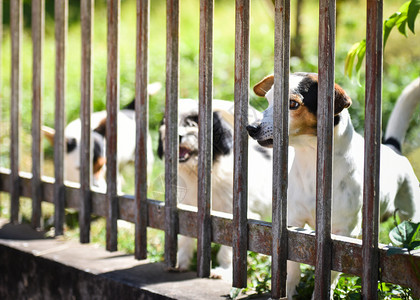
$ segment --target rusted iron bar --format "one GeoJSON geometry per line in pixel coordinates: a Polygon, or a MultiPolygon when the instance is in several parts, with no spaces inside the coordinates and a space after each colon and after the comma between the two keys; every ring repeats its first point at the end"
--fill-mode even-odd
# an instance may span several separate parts
{"type": "Polygon", "coordinates": [[[247,211],[248,147],[248,135],[245,129],[248,122],[248,107],[249,97],[248,93],[249,85],[249,67],[250,29],[249,25],[250,19],[250,0],[236,0],[235,41],[235,75],[234,98],[234,166],[233,210],[233,222],[234,226],[233,235],[233,286],[239,288],[246,287],[247,279],[247,211]]]}
{"type": "Polygon", "coordinates": [[[319,55],[318,71],[319,75],[318,90],[317,129],[317,172],[316,205],[316,251],[315,278],[314,299],[330,299],[331,287],[331,221],[332,189],[332,164],[333,142],[334,97],[334,78],[335,56],[335,15],[336,11],[335,0],[321,0],[319,3],[319,55]]]}
{"type": "Polygon", "coordinates": [[[11,205],[10,220],[13,224],[18,222],[19,208],[19,199],[20,195],[19,186],[19,163],[20,159],[19,154],[19,136],[20,132],[19,127],[19,109],[21,97],[21,79],[22,75],[21,68],[21,59],[22,29],[22,0],[17,0],[10,3],[10,13],[11,21],[10,25],[11,35],[11,58],[12,62],[11,73],[11,99],[10,118],[11,126],[10,159],[10,166],[12,173],[11,180],[11,205]]]}
{"type": "Polygon", "coordinates": [[[365,142],[364,165],[363,212],[363,229],[362,233],[363,239],[363,260],[362,293],[363,299],[377,299],[377,287],[379,268],[378,241],[379,219],[379,171],[380,167],[381,123],[382,82],[383,36],[383,0],[377,1],[367,0],[366,56],[366,86],[365,97],[366,101],[365,106],[365,142]]]}
{"type": "Polygon", "coordinates": [[[65,197],[64,188],[64,159],[65,143],[64,130],[66,117],[65,116],[65,101],[66,71],[65,59],[66,53],[67,28],[68,8],[68,0],[55,0],[55,35],[56,57],[55,92],[55,125],[54,148],[54,153],[55,199],[55,211],[54,216],[55,236],[62,235],[63,233],[65,197]]]}
{"type": "Polygon", "coordinates": [[[81,126],[80,157],[80,182],[81,186],[80,191],[80,211],[79,215],[80,235],[80,243],[89,243],[90,239],[90,228],[91,196],[90,190],[93,158],[92,153],[93,143],[91,139],[91,123],[92,101],[93,80],[92,63],[93,20],[94,8],[94,0],[81,0],[81,32],[82,36],[81,79],[81,105],[80,112],[81,126]]]}
{"type": "Polygon", "coordinates": [[[198,207],[197,222],[198,226],[197,247],[197,273],[199,277],[208,277],[210,273],[211,249],[211,218],[210,214],[211,202],[211,188],[212,150],[212,93],[212,87],[213,63],[212,59],[213,43],[213,0],[200,0],[200,37],[199,60],[199,114],[198,118],[199,124],[199,140],[198,185],[198,207]]]}
{"type": "Polygon", "coordinates": [[[45,7],[44,0],[34,0],[32,3],[32,32],[33,54],[32,100],[32,183],[32,219],[31,223],[34,228],[39,228],[41,225],[41,203],[42,199],[41,174],[43,155],[41,140],[42,108],[43,82],[43,54],[42,56],[44,39],[44,9],[45,7]]]}
{"type": "Polygon", "coordinates": [[[166,73],[166,91],[165,114],[165,261],[168,268],[172,268],[176,266],[177,241],[178,227],[177,202],[177,184],[178,162],[178,107],[179,53],[179,0],[167,0],[167,10],[166,14],[167,20],[166,73]]]}
{"type": "MultiPolygon", "coordinates": [[[[416,275],[415,266],[420,266],[420,251],[413,251],[409,253],[402,248],[399,254],[387,255],[388,246],[379,244],[380,267],[382,271],[382,281],[413,288],[414,296],[419,297],[420,280],[416,275]]],[[[332,235],[332,270],[361,276],[363,267],[362,248],[362,241],[358,239],[332,235]]],[[[288,259],[301,263],[315,265],[316,245],[315,233],[310,230],[300,228],[288,227],[288,259]]],[[[272,232],[271,223],[253,220],[248,220],[248,250],[264,254],[271,255],[272,243],[272,232]]],[[[230,246],[232,245],[233,222],[229,214],[211,215],[212,242],[230,246]]],[[[196,209],[192,207],[189,211],[186,207],[179,210],[179,233],[191,237],[197,237],[196,209]]],[[[148,227],[165,230],[165,207],[163,202],[148,199],[148,227]]],[[[122,195],[118,197],[120,210],[118,218],[135,223],[135,204],[134,197],[129,195],[122,195]]],[[[107,216],[106,194],[92,191],[92,213],[99,216],[107,216]]],[[[65,187],[67,208],[79,209],[79,184],[73,184],[65,187]]],[[[43,175],[42,182],[42,187],[45,201],[54,203],[54,179],[43,175]]],[[[22,197],[31,197],[31,174],[20,171],[20,188],[22,197]]],[[[9,183],[11,178],[11,171],[0,167],[0,191],[10,193],[11,188],[9,183]]]]}
{"type": "Polygon", "coordinates": [[[106,132],[106,155],[107,159],[106,164],[107,198],[108,208],[106,230],[106,249],[109,251],[117,251],[117,221],[118,217],[117,182],[118,173],[117,156],[117,120],[119,105],[119,32],[120,6],[120,0],[108,0],[107,4],[108,16],[108,31],[107,38],[108,58],[107,65],[107,109],[106,132]]]}
{"type": "Polygon", "coordinates": [[[135,104],[136,114],[136,144],[135,167],[135,180],[136,184],[135,193],[136,208],[135,237],[135,259],[145,259],[147,256],[147,167],[147,147],[148,125],[148,94],[147,90],[148,78],[148,51],[149,29],[149,9],[150,5],[149,0],[137,0],[137,34],[136,41],[137,49],[136,72],[136,100],[135,104]]]}
{"type": "Polygon", "coordinates": [[[290,53],[290,0],[275,0],[275,43],[274,47],[275,51],[274,74],[274,113],[273,118],[280,121],[274,122],[273,143],[273,197],[272,220],[272,235],[273,239],[272,250],[272,289],[271,299],[277,299],[286,296],[287,260],[288,239],[287,234],[287,198],[288,176],[288,126],[289,104],[289,77],[290,67],[289,63],[290,53]]]}

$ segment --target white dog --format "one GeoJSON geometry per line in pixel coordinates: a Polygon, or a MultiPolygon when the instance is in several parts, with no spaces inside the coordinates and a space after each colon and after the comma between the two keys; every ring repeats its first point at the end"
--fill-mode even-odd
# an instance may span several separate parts
{"type": "MultiPolygon", "coordinates": [[[[213,100],[213,153],[212,186],[212,210],[232,214],[233,185],[233,102],[220,100],[213,100]]],[[[179,137],[179,168],[178,175],[179,203],[193,206],[197,206],[197,199],[198,179],[197,175],[198,161],[198,101],[189,99],[180,99],[179,104],[179,125],[178,129],[179,137]]],[[[249,178],[248,193],[248,217],[258,219],[267,219],[271,218],[272,153],[251,139],[249,139],[249,169],[248,174],[249,178]]],[[[217,256],[220,267],[212,271],[212,276],[231,280],[232,274],[232,258],[231,247],[222,246],[217,256]]],[[[188,271],[194,250],[194,239],[180,235],[178,246],[178,269],[188,271]]],[[[162,159],[164,152],[164,144],[165,128],[163,120],[160,131],[158,154],[162,159]]],[[[250,121],[260,118],[261,114],[250,107],[249,114],[250,121]]]]}
{"type": "MultiPolygon", "coordinates": [[[[289,175],[288,200],[288,225],[302,227],[306,224],[315,229],[316,195],[317,123],[317,104],[318,78],[317,74],[301,73],[290,74],[289,138],[290,144],[295,150],[294,160],[289,175]]],[[[364,138],[354,130],[347,108],[351,105],[351,100],[342,88],[336,84],[335,89],[333,169],[333,193],[331,226],[333,234],[357,237],[361,234],[361,212],[363,200],[364,138]]],[[[380,216],[382,220],[391,215],[397,209],[402,221],[410,218],[420,222],[420,193],[419,182],[407,158],[401,155],[386,145],[381,145],[380,180],[380,216]]],[[[267,98],[269,106],[264,112],[262,120],[247,127],[249,134],[263,146],[272,147],[273,143],[273,84],[274,80],[273,76],[267,76],[253,88],[256,94],[267,98]]],[[[398,115],[405,111],[409,115],[413,110],[406,111],[409,105],[420,100],[420,87],[417,83],[410,87],[397,104],[395,110],[398,115]]],[[[300,264],[288,261],[287,294],[290,300],[296,292],[295,288],[300,278],[300,264]]],[[[407,118],[403,120],[390,119],[390,127],[395,129],[386,137],[395,139],[397,145],[401,143],[406,128],[398,124],[408,122],[407,118]]],[[[333,278],[338,275],[334,271],[333,278]]]]}

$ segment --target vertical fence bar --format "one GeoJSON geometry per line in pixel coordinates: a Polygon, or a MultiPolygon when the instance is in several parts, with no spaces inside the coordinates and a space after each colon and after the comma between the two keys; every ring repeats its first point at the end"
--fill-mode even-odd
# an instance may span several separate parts
{"type": "Polygon", "coordinates": [[[55,179],[54,190],[55,212],[54,216],[55,232],[56,237],[63,234],[63,229],[65,209],[64,176],[64,161],[65,141],[64,135],[65,117],[65,90],[66,80],[65,76],[66,70],[65,62],[67,31],[68,5],[67,0],[55,0],[55,28],[56,50],[56,63],[55,86],[55,125],[54,148],[54,167],[55,179]]]}
{"type": "Polygon", "coordinates": [[[80,239],[80,243],[89,243],[90,239],[90,223],[91,201],[91,191],[90,191],[92,168],[92,153],[91,126],[92,98],[92,82],[93,78],[92,65],[92,50],[93,26],[94,0],[81,0],[81,41],[82,45],[81,58],[81,106],[80,110],[81,128],[80,155],[80,209],[79,213],[80,239]]]}
{"type": "Polygon", "coordinates": [[[290,66],[289,62],[290,52],[290,0],[275,0],[275,51],[274,74],[274,118],[280,122],[274,122],[273,143],[273,198],[272,221],[272,298],[275,299],[286,296],[286,287],[288,246],[287,223],[287,198],[288,176],[288,125],[289,103],[289,78],[290,66]]]}
{"type": "Polygon", "coordinates": [[[249,64],[250,32],[249,28],[250,14],[250,0],[236,0],[235,41],[235,58],[234,117],[234,177],[233,202],[233,286],[239,288],[246,287],[247,281],[247,206],[248,144],[248,135],[245,129],[248,122],[248,105],[249,97],[248,93],[249,85],[249,64]]]}
{"type": "Polygon", "coordinates": [[[147,219],[148,215],[147,202],[147,147],[148,125],[148,94],[147,90],[148,78],[148,51],[149,29],[149,9],[150,5],[149,0],[137,0],[137,33],[136,42],[137,46],[136,75],[136,100],[135,104],[136,114],[136,139],[135,178],[136,186],[135,190],[136,212],[135,235],[135,257],[138,259],[145,259],[147,256],[147,219]]]}
{"type": "Polygon", "coordinates": [[[19,187],[19,163],[20,159],[19,154],[19,110],[21,95],[21,79],[22,75],[21,68],[21,55],[22,33],[22,17],[23,9],[21,0],[10,1],[10,13],[11,47],[11,58],[12,62],[11,75],[11,107],[10,112],[11,132],[10,157],[11,179],[11,205],[10,220],[13,224],[18,222],[19,208],[19,198],[20,194],[19,187]]]}
{"type": "Polygon", "coordinates": [[[212,97],[212,86],[213,64],[212,58],[213,44],[213,0],[200,0],[200,38],[199,61],[199,145],[198,184],[198,208],[197,221],[198,227],[197,250],[197,271],[199,277],[208,277],[210,273],[211,249],[211,217],[210,213],[211,205],[211,185],[212,149],[212,97]]]}
{"type": "Polygon", "coordinates": [[[318,65],[319,79],[318,87],[317,134],[317,171],[316,206],[316,246],[315,279],[314,299],[330,299],[330,295],[332,254],[331,231],[332,176],[333,131],[334,107],[334,83],[335,49],[335,0],[320,0],[319,5],[319,61],[318,65]]]}
{"type": "Polygon", "coordinates": [[[168,268],[174,268],[176,263],[178,223],[177,208],[177,181],[178,159],[178,97],[179,61],[179,0],[167,0],[167,11],[166,15],[167,21],[166,80],[165,126],[165,260],[168,268]]]}
{"type": "Polygon", "coordinates": [[[44,21],[44,0],[32,0],[32,31],[33,53],[33,73],[32,90],[33,94],[32,103],[32,182],[32,226],[38,229],[41,225],[41,204],[42,198],[41,175],[41,171],[43,156],[41,144],[41,138],[42,110],[43,84],[43,74],[42,67],[43,61],[44,21]]]}
{"type": "Polygon", "coordinates": [[[383,0],[378,1],[368,0],[367,5],[366,63],[366,86],[365,97],[366,101],[365,108],[365,142],[364,165],[363,214],[362,248],[363,260],[362,287],[362,293],[363,299],[377,299],[377,289],[379,260],[378,247],[379,185],[381,120],[382,83],[383,35],[383,0]]]}
{"type": "Polygon", "coordinates": [[[108,210],[107,223],[106,227],[107,231],[106,236],[106,249],[109,251],[117,251],[117,220],[118,216],[117,187],[117,176],[118,172],[117,159],[117,123],[119,103],[119,30],[120,8],[120,0],[108,0],[107,4],[108,14],[108,22],[107,45],[108,51],[107,74],[107,109],[106,132],[106,155],[107,159],[106,166],[107,196],[108,210]]]}

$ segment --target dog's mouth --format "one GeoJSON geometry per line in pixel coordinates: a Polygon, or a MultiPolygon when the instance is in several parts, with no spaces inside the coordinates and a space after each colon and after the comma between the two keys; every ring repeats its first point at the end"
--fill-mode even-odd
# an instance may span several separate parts
{"type": "Polygon", "coordinates": [[[197,153],[196,151],[184,146],[180,146],[179,149],[179,162],[184,163],[182,162],[187,162],[193,155],[197,153]]]}
{"type": "Polygon", "coordinates": [[[258,140],[258,142],[261,146],[269,148],[272,148],[273,146],[273,139],[269,139],[265,140],[258,140]]]}

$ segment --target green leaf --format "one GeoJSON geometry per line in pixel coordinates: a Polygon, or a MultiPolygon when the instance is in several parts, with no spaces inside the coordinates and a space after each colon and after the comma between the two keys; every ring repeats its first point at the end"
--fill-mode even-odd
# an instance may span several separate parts
{"type": "Polygon", "coordinates": [[[420,223],[413,223],[408,221],[404,221],[392,230],[389,234],[390,240],[391,238],[392,243],[398,246],[402,246],[406,247],[410,249],[410,244],[414,241],[416,236],[420,229],[420,223]]]}
{"type": "MultiPolygon", "coordinates": [[[[414,33],[415,21],[419,13],[420,9],[420,0],[411,0],[404,3],[399,9],[396,13],[392,14],[389,18],[384,21],[383,30],[383,43],[384,48],[391,32],[394,27],[397,27],[400,33],[407,37],[406,26],[414,33]]],[[[362,66],[362,62],[365,55],[366,48],[366,44],[365,40],[360,42],[353,45],[347,54],[345,64],[345,74],[352,79],[354,63],[357,55],[357,64],[355,68],[358,76],[361,74],[359,72],[362,66]],[[361,47],[362,42],[364,42],[364,48],[361,47]]],[[[359,81],[358,77],[356,81],[359,81]]]]}
{"type": "Polygon", "coordinates": [[[407,37],[406,30],[406,17],[405,20],[400,23],[398,27],[399,32],[406,37],[407,37]]]}
{"type": "Polygon", "coordinates": [[[353,72],[354,62],[357,56],[356,72],[357,70],[358,74],[358,75],[365,55],[366,47],[366,42],[367,41],[363,40],[359,42],[354,44],[349,51],[346,57],[345,64],[345,74],[347,74],[349,78],[351,78],[353,72]]]}
{"type": "Polygon", "coordinates": [[[360,42],[352,45],[352,46],[348,52],[345,61],[345,74],[347,74],[351,79],[352,75],[354,61],[356,54],[357,49],[360,43],[360,42]]]}
{"type": "Polygon", "coordinates": [[[412,0],[410,4],[409,5],[407,13],[407,25],[414,35],[415,33],[415,21],[419,13],[420,7],[420,0],[412,0]]]}
{"type": "Polygon", "coordinates": [[[400,18],[401,14],[400,12],[396,12],[387,19],[384,22],[384,28],[383,26],[384,34],[384,47],[386,43],[390,33],[392,29],[400,18]]]}
{"type": "Polygon", "coordinates": [[[412,242],[411,243],[410,245],[413,250],[418,249],[420,248],[420,241],[418,240],[412,242]]]}
{"type": "Polygon", "coordinates": [[[358,61],[356,67],[357,76],[357,80],[359,83],[360,71],[364,57],[365,57],[366,49],[366,40],[362,40],[361,44],[359,48],[358,55],[357,53],[358,61]]]}

